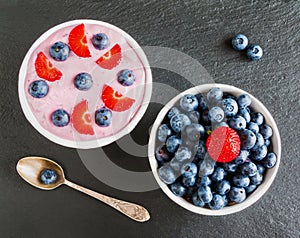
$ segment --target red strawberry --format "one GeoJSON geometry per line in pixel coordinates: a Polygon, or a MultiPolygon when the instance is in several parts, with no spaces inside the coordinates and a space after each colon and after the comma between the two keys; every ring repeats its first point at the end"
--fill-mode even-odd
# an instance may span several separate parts
{"type": "Polygon", "coordinates": [[[69,45],[71,49],[77,56],[86,58],[91,56],[88,46],[87,38],[85,34],[84,24],[80,24],[72,29],[69,35],[68,41],[69,39],[69,45]]]}
{"type": "Polygon", "coordinates": [[[112,48],[97,60],[96,63],[103,68],[107,69],[111,69],[115,67],[119,64],[120,61],[122,56],[121,53],[121,48],[119,44],[115,44],[112,48]]]}
{"type": "Polygon", "coordinates": [[[239,155],[240,151],[240,139],[238,135],[234,129],[227,127],[222,126],[216,129],[211,133],[206,142],[206,145],[207,151],[211,158],[218,162],[222,162],[224,163],[229,162],[233,160],[239,155]]]}
{"type": "Polygon", "coordinates": [[[52,82],[60,79],[62,75],[61,71],[54,67],[53,66],[52,64],[43,52],[39,52],[36,59],[35,64],[35,66],[36,72],[39,77],[52,82]]]}
{"type": "Polygon", "coordinates": [[[127,110],[132,106],[135,101],[134,99],[127,97],[123,96],[122,94],[117,91],[116,91],[111,87],[108,85],[104,85],[102,92],[102,96],[101,97],[106,107],[114,111],[121,112],[127,110]]]}
{"type": "Polygon", "coordinates": [[[87,100],[83,100],[83,101],[77,104],[74,108],[71,115],[71,122],[76,130],[78,132],[82,134],[94,135],[94,133],[92,125],[91,117],[88,111],[88,104],[87,100]]]}

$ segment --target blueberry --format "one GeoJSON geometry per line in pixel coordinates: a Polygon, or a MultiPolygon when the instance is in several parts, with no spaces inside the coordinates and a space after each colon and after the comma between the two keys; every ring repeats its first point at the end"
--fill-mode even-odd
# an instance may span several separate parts
{"type": "Polygon", "coordinates": [[[155,152],[155,156],[157,160],[157,161],[162,162],[166,162],[170,160],[171,159],[171,155],[170,154],[167,150],[165,145],[157,147],[155,152]]]}
{"type": "Polygon", "coordinates": [[[220,195],[224,195],[228,193],[230,190],[231,186],[229,181],[225,180],[220,180],[222,181],[218,181],[216,184],[215,189],[216,187],[216,192],[220,194],[220,195]]]}
{"type": "Polygon", "coordinates": [[[268,153],[266,157],[262,160],[262,165],[266,168],[273,168],[275,165],[277,161],[277,157],[275,153],[271,152],[269,153],[268,153]]]}
{"type": "Polygon", "coordinates": [[[237,170],[238,164],[230,162],[228,163],[224,163],[223,166],[224,170],[228,172],[235,172],[237,170]]]}
{"type": "Polygon", "coordinates": [[[172,132],[171,129],[167,126],[169,125],[163,124],[158,128],[158,133],[157,137],[159,141],[164,142],[166,141],[169,136],[171,136],[172,132]]]}
{"type": "Polygon", "coordinates": [[[135,81],[135,76],[133,72],[134,71],[132,71],[128,69],[124,69],[124,70],[119,71],[117,77],[118,82],[122,85],[125,86],[131,86],[135,81]]]}
{"type": "Polygon", "coordinates": [[[229,127],[229,125],[225,122],[220,122],[222,123],[214,124],[213,127],[214,130],[220,127],[229,127]]]}
{"type": "Polygon", "coordinates": [[[99,34],[94,35],[92,39],[92,43],[95,48],[99,50],[101,50],[106,49],[109,45],[109,40],[106,34],[102,33],[97,33],[99,34]]]}
{"type": "Polygon", "coordinates": [[[246,193],[244,188],[232,187],[229,193],[229,199],[234,202],[239,203],[243,202],[246,198],[246,193]]]}
{"type": "Polygon", "coordinates": [[[191,151],[188,147],[182,146],[183,147],[179,147],[175,154],[175,157],[174,158],[180,162],[187,161],[185,160],[190,160],[192,156],[192,152],[191,151]]]}
{"type": "Polygon", "coordinates": [[[244,175],[249,176],[254,176],[257,172],[257,168],[256,164],[255,164],[252,162],[246,162],[240,166],[241,173],[244,175]]]}
{"type": "Polygon", "coordinates": [[[257,139],[256,138],[255,134],[251,131],[247,129],[243,129],[239,131],[238,132],[241,142],[241,149],[251,149],[255,144],[257,139]]]}
{"type": "Polygon", "coordinates": [[[200,124],[193,123],[190,125],[186,126],[185,131],[189,140],[194,141],[199,141],[200,138],[203,138],[205,131],[204,127],[200,124]]]}
{"type": "Polygon", "coordinates": [[[189,163],[186,163],[182,166],[181,171],[181,175],[182,173],[183,177],[185,177],[189,178],[190,177],[194,177],[197,173],[198,168],[197,168],[196,164],[195,164],[191,162],[187,162],[189,163]]]}
{"type": "Polygon", "coordinates": [[[246,120],[241,116],[237,115],[233,117],[229,120],[229,126],[234,129],[237,130],[241,130],[246,128],[246,120]]]}
{"type": "Polygon", "coordinates": [[[203,124],[207,125],[210,124],[210,121],[208,116],[209,112],[208,110],[204,110],[201,114],[201,119],[203,123],[203,124]]]}
{"type": "Polygon", "coordinates": [[[247,150],[240,150],[240,154],[238,156],[234,161],[235,164],[243,164],[245,162],[249,155],[249,151],[247,150]]]}
{"type": "Polygon", "coordinates": [[[199,198],[205,203],[209,203],[212,199],[213,195],[212,196],[211,188],[208,186],[201,186],[198,188],[198,192],[197,190],[199,198]]]}
{"type": "Polygon", "coordinates": [[[214,107],[213,107],[209,110],[208,117],[211,122],[215,122],[217,123],[221,122],[224,118],[224,112],[220,107],[216,106],[214,107]]]}
{"type": "Polygon", "coordinates": [[[218,194],[214,194],[216,195],[213,195],[213,197],[209,204],[209,207],[214,210],[218,210],[224,207],[225,205],[225,203],[222,196],[218,194]]]}
{"type": "Polygon", "coordinates": [[[187,192],[187,188],[182,185],[181,183],[177,182],[176,182],[170,185],[170,187],[171,191],[177,196],[181,197],[185,195],[187,192]]]}
{"type": "Polygon", "coordinates": [[[171,184],[175,182],[176,178],[176,174],[174,170],[169,166],[168,165],[164,165],[158,169],[158,173],[159,177],[161,180],[162,181],[167,184],[171,184]]]}
{"type": "Polygon", "coordinates": [[[268,139],[273,135],[273,131],[271,127],[269,125],[265,124],[261,125],[260,129],[260,133],[261,133],[264,139],[268,139]]]}
{"type": "Polygon", "coordinates": [[[195,157],[199,159],[204,159],[206,153],[206,149],[205,142],[201,140],[195,147],[195,157]]]}
{"type": "Polygon", "coordinates": [[[196,179],[196,177],[194,176],[190,177],[183,177],[182,180],[182,184],[187,187],[191,187],[195,185],[196,179]]]}
{"type": "Polygon", "coordinates": [[[63,127],[68,125],[70,120],[70,116],[69,115],[66,111],[62,109],[57,109],[59,110],[54,111],[51,116],[52,122],[55,126],[59,127],[63,127]]]}
{"type": "Polygon", "coordinates": [[[98,126],[103,127],[107,127],[111,124],[112,114],[111,110],[107,108],[103,107],[99,109],[95,112],[95,121],[98,126]]]}
{"type": "Polygon", "coordinates": [[[238,111],[238,105],[236,101],[234,99],[230,98],[225,98],[227,99],[223,99],[222,104],[224,112],[227,117],[231,117],[236,115],[238,111]]]}
{"type": "Polygon", "coordinates": [[[37,80],[33,82],[32,82],[29,87],[29,92],[32,97],[37,98],[43,98],[48,94],[49,88],[48,84],[45,81],[41,80],[37,80]]]}
{"type": "Polygon", "coordinates": [[[249,111],[247,109],[249,108],[240,108],[238,112],[238,115],[242,116],[245,120],[248,124],[249,123],[251,119],[251,117],[249,111]]]}
{"type": "Polygon", "coordinates": [[[233,181],[234,185],[236,185],[238,187],[246,187],[250,184],[250,180],[248,176],[240,174],[235,175],[233,177],[233,181]]]}
{"type": "Polygon", "coordinates": [[[237,99],[238,105],[242,108],[244,108],[250,106],[252,102],[251,97],[247,94],[241,94],[237,99]]]}
{"type": "Polygon", "coordinates": [[[258,149],[260,147],[264,145],[264,140],[263,136],[259,133],[256,133],[256,137],[257,139],[255,144],[252,148],[251,150],[253,150],[253,151],[258,149]]]}
{"type": "Polygon", "coordinates": [[[188,116],[193,123],[199,123],[200,117],[200,113],[197,111],[193,111],[189,112],[188,116]]]}
{"type": "Polygon", "coordinates": [[[180,105],[182,109],[189,112],[197,109],[198,105],[198,101],[195,95],[189,94],[185,95],[180,99],[180,105]]]}
{"type": "Polygon", "coordinates": [[[268,139],[265,139],[265,144],[268,148],[269,146],[271,143],[272,142],[268,139]]]}
{"type": "Polygon", "coordinates": [[[86,91],[90,89],[91,88],[93,83],[92,76],[90,74],[86,73],[80,73],[76,75],[74,79],[74,84],[77,89],[82,91],[86,91]]]}
{"type": "Polygon", "coordinates": [[[210,186],[211,184],[211,180],[208,176],[204,176],[200,178],[199,179],[199,183],[197,184],[199,188],[200,185],[206,186],[210,186]]]}
{"type": "Polygon", "coordinates": [[[208,102],[212,103],[213,102],[217,102],[221,100],[222,100],[223,96],[223,92],[220,88],[216,87],[211,89],[210,89],[206,96],[208,101],[208,102]]]}
{"type": "Polygon", "coordinates": [[[43,184],[47,184],[46,185],[55,183],[57,179],[57,174],[54,170],[50,169],[45,169],[41,171],[40,176],[40,180],[43,184]]]}
{"type": "Polygon", "coordinates": [[[250,177],[251,184],[254,185],[258,185],[262,183],[263,179],[263,175],[259,173],[254,174],[256,175],[250,177]]]}
{"type": "Polygon", "coordinates": [[[258,161],[260,161],[265,158],[268,152],[267,147],[264,145],[258,148],[254,151],[253,152],[251,158],[252,159],[258,161]]]}
{"type": "Polygon", "coordinates": [[[193,194],[192,197],[192,201],[194,205],[200,207],[204,207],[205,205],[205,203],[201,200],[203,199],[200,199],[199,195],[198,197],[198,192],[197,192],[193,194]]]}
{"type": "Polygon", "coordinates": [[[202,94],[197,94],[196,96],[198,100],[198,108],[202,111],[207,110],[208,108],[207,102],[206,101],[202,94]]]}
{"type": "Polygon", "coordinates": [[[263,124],[264,120],[264,118],[262,114],[258,112],[252,112],[251,115],[251,121],[255,123],[259,126],[263,124]]]}
{"type": "Polygon", "coordinates": [[[259,127],[256,123],[252,122],[249,122],[247,128],[248,129],[252,131],[256,134],[259,132],[259,127]]]}
{"type": "Polygon", "coordinates": [[[175,136],[172,136],[168,138],[166,142],[166,146],[167,150],[171,153],[175,153],[178,148],[182,143],[182,141],[179,137],[175,136]]]}
{"type": "Polygon", "coordinates": [[[251,193],[258,187],[256,185],[250,184],[249,186],[245,187],[246,194],[247,193],[251,193]]]}
{"type": "Polygon", "coordinates": [[[179,172],[181,169],[182,165],[180,161],[179,161],[175,158],[171,159],[171,160],[169,164],[174,170],[179,172]]]}
{"type": "Polygon", "coordinates": [[[262,56],[263,55],[263,51],[261,47],[260,46],[256,44],[253,44],[249,46],[247,50],[247,54],[248,58],[255,61],[259,60],[262,56]]]}
{"type": "Polygon", "coordinates": [[[226,175],[226,173],[223,168],[219,167],[218,167],[213,171],[215,172],[211,175],[211,179],[214,181],[218,181],[223,180],[226,175]]]}
{"type": "Polygon", "coordinates": [[[256,164],[258,173],[263,175],[265,171],[265,167],[260,164],[256,164]]]}
{"type": "Polygon", "coordinates": [[[216,162],[213,160],[207,157],[205,157],[204,160],[199,162],[199,171],[198,176],[201,177],[211,175],[214,171],[215,166],[216,162]]]}
{"type": "Polygon", "coordinates": [[[176,107],[172,107],[168,112],[167,117],[168,115],[169,120],[170,119],[174,116],[180,114],[180,110],[176,107]]]}
{"type": "Polygon", "coordinates": [[[236,36],[232,38],[232,43],[231,41],[233,49],[238,50],[238,51],[245,50],[248,44],[248,39],[245,35],[241,34],[240,34],[236,35],[236,36]]]}
{"type": "Polygon", "coordinates": [[[222,195],[223,200],[224,202],[224,206],[227,206],[228,204],[228,200],[227,195],[222,195]]]}
{"type": "Polygon", "coordinates": [[[69,57],[70,53],[70,49],[68,45],[62,42],[56,42],[51,46],[49,51],[50,55],[54,60],[59,61],[64,61],[69,57]]]}
{"type": "Polygon", "coordinates": [[[170,121],[171,128],[177,133],[181,132],[182,129],[186,126],[191,124],[191,122],[189,118],[184,114],[178,114],[174,116],[173,116],[170,121]]]}

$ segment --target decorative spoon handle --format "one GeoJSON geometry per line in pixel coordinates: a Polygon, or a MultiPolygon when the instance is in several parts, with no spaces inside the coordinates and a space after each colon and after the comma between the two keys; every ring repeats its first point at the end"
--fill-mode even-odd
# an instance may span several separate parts
{"type": "Polygon", "coordinates": [[[68,186],[93,197],[103,202],[119,211],[129,217],[136,221],[140,222],[144,222],[150,219],[150,215],[148,211],[143,207],[139,205],[132,203],[113,198],[96,192],[76,184],[67,180],[65,180],[64,184],[68,186]]]}

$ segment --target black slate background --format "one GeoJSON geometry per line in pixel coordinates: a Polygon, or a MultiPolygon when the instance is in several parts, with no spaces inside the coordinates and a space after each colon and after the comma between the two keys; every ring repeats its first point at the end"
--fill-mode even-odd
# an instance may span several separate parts
{"type": "MultiPolygon", "coordinates": [[[[300,215],[299,190],[300,178],[299,129],[300,37],[300,1],[201,1],[197,0],[147,1],[62,1],[0,0],[0,149],[0,237],[300,237],[300,215]],[[121,28],[134,37],[141,46],[151,45],[169,47],[183,52],[198,60],[202,64],[217,83],[231,84],[250,92],[263,102],[277,121],[282,139],[282,160],[278,175],[267,194],[250,208],[236,214],[222,217],[211,217],[198,215],[188,212],[172,202],[159,190],[143,193],[132,193],[116,190],[98,181],[83,165],[76,150],[63,147],[50,142],[36,131],[26,120],[19,105],[17,89],[18,79],[18,71],[24,56],[31,45],[41,34],[51,27],[62,22],[80,18],[90,18],[109,22],[121,28]],[[110,208],[65,186],[50,192],[36,189],[25,183],[16,173],[15,166],[19,158],[29,155],[40,155],[55,159],[65,168],[67,177],[90,188],[113,196],[143,204],[150,210],[152,217],[149,222],[142,224],[134,222],[110,208]],[[266,53],[260,62],[249,62],[244,55],[232,50],[227,41],[238,32],[246,33],[251,41],[261,44],[266,53]]],[[[115,163],[129,169],[145,171],[149,170],[147,158],[134,158],[116,149],[117,145],[113,144],[104,148],[115,163]]],[[[162,105],[151,105],[142,121],[131,134],[135,141],[146,145],[149,135],[139,133],[148,130],[162,105]]],[[[163,70],[153,69],[153,81],[167,83],[181,91],[190,88],[190,84],[177,75],[163,70]]]]}

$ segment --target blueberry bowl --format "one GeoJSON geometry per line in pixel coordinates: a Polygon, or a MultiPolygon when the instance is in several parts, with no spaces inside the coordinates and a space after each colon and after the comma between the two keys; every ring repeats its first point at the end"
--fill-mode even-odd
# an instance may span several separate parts
{"type": "Polygon", "coordinates": [[[273,182],[278,171],[281,155],[281,140],[277,126],[271,114],[261,102],[249,93],[233,86],[222,84],[204,84],[189,89],[176,96],[165,105],[159,113],[153,125],[150,136],[148,150],[148,155],[151,168],[157,182],[165,194],[176,203],[186,209],[198,214],[215,216],[231,214],[242,210],[250,206],[260,199],[267,191],[273,182]]]}

